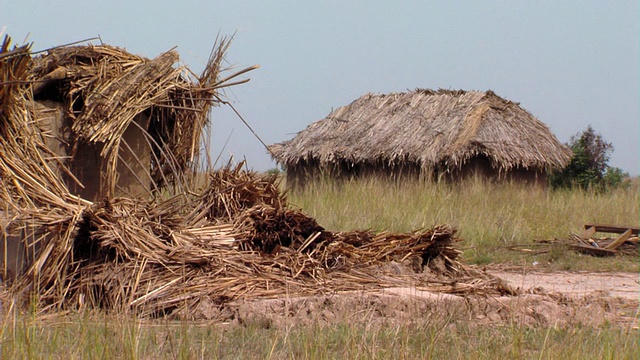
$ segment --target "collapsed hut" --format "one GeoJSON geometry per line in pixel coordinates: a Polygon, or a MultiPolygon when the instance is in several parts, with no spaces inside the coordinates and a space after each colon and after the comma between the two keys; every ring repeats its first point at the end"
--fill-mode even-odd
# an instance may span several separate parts
{"type": "Polygon", "coordinates": [[[376,176],[384,178],[402,178],[409,177],[459,179],[470,176],[479,176],[486,179],[499,180],[512,179],[545,184],[547,171],[564,168],[572,155],[571,151],[552,134],[548,127],[517,103],[505,99],[492,92],[417,89],[409,92],[385,94],[366,94],[348,105],[335,109],[325,118],[310,125],[290,140],[271,145],[269,149],[274,159],[286,169],[287,183],[294,187],[303,185],[310,179],[326,176],[333,178],[376,176]]]}
{"type": "Polygon", "coordinates": [[[30,305],[40,313],[94,308],[152,316],[173,315],[189,319],[201,317],[204,307],[218,307],[232,300],[286,295],[305,295],[396,286],[418,286],[455,294],[514,294],[502,282],[485,274],[473,273],[458,262],[460,251],[455,248],[456,230],[445,225],[398,234],[366,231],[332,232],[287,203],[275,176],[262,176],[244,169],[243,163],[204,173],[199,149],[207,132],[209,109],[224,102],[219,89],[246,81],[229,81],[252,68],[222,77],[220,65],[229,41],[217,42],[204,72],[198,76],[185,67],[176,66],[177,53],[170,51],[150,60],[107,45],[62,46],[34,55],[28,45],[11,47],[10,39],[6,36],[0,49],[0,206],[2,283],[0,298],[4,308],[22,308],[30,305]],[[418,276],[411,277],[385,266],[391,263],[403,264],[418,276]]]}
{"type": "Polygon", "coordinates": [[[41,55],[29,59],[27,47],[18,48],[6,55],[11,63],[21,63],[11,79],[15,92],[7,92],[7,104],[3,107],[22,110],[13,121],[25,121],[25,117],[34,123],[25,123],[39,133],[34,135],[42,142],[31,142],[43,156],[45,164],[51,171],[58,173],[71,194],[92,201],[105,197],[122,196],[135,197],[151,195],[158,187],[169,183],[167,176],[179,175],[195,162],[200,150],[200,135],[206,124],[208,111],[214,97],[220,53],[212,56],[204,74],[193,81],[186,67],[177,66],[178,52],[171,50],[153,59],[147,59],[108,45],[56,47],[41,55]]]}
{"type": "Polygon", "coordinates": [[[61,46],[32,57],[29,45],[10,47],[11,39],[6,35],[0,49],[0,102],[1,106],[0,119],[0,169],[2,212],[6,229],[13,229],[5,237],[11,240],[5,246],[5,273],[19,273],[29,264],[42,245],[41,236],[51,236],[32,220],[20,220],[26,212],[77,211],[78,207],[88,206],[99,200],[117,197],[153,198],[170,187],[174,189],[183,187],[193,169],[198,166],[202,132],[207,128],[209,107],[216,104],[217,89],[224,86],[219,79],[220,63],[228,43],[225,39],[217,44],[202,75],[196,76],[186,67],[177,65],[178,53],[173,49],[151,60],[131,54],[122,49],[107,45],[61,46]]]}

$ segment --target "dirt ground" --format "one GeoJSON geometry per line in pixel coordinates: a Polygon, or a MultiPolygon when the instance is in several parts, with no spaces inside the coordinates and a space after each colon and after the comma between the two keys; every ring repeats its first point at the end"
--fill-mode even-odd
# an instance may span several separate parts
{"type": "Polygon", "coordinates": [[[587,272],[548,272],[527,269],[509,270],[494,268],[485,271],[491,275],[499,278],[518,291],[518,295],[513,296],[455,295],[431,292],[424,289],[401,287],[297,297],[285,296],[267,299],[239,300],[220,305],[204,300],[196,312],[197,320],[221,324],[233,324],[266,328],[296,325],[325,325],[347,321],[366,325],[387,324],[393,325],[430,323],[454,326],[459,322],[482,326],[502,326],[516,323],[529,326],[600,326],[605,324],[635,329],[639,328],[640,275],[636,273],[612,272],[601,273],[587,272]]]}
{"type": "Polygon", "coordinates": [[[575,326],[580,325],[597,326],[609,324],[637,329],[640,292],[639,275],[634,273],[618,273],[554,272],[487,270],[491,274],[501,278],[513,287],[520,290],[520,295],[492,297],[468,295],[461,296],[423,291],[418,288],[395,288],[307,297],[284,297],[273,299],[238,301],[220,307],[203,305],[201,316],[208,319],[250,326],[268,327],[295,324],[301,325],[334,323],[345,320],[350,322],[371,324],[382,323],[400,324],[422,322],[430,322],[454,324],[460,321],[480,325],[505,325],[515,323],[533,326],[575,326]]]}
{"type": "Polygon", "coordinates": [[[489,273],[506,281],[512,286],[526,290],[541,287],[546,291],[562,293],[574,297],[578,297],[585,296],[596,293],[611,297],[617,297],[625,299],[636,300],[640,299],[640,274],[634,273],[612,272],[603,273],[583,272],[555,272],[551,273],[536,271],[521,271],[517,272],[509,271],[494,271],[488,270],[489,273]]]}

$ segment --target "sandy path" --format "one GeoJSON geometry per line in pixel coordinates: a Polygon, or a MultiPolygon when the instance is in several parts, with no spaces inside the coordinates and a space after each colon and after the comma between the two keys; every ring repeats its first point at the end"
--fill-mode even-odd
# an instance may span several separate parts
{"type": "Polygon", "coordinates": [[[638,273],[616,272],[599,273],[589,272],[551,272],[523,271],[519,272],[507,271],[488,270],[487,272],[493,275],[501,278],[508,282],[511,286],[525,290],[538,287],[542,287],[545,291],[559,292],[565,294],[577,296],[582,296],[596,292],[613,297],[618,297],[633,300],[640,300],[640,277],[638,273]]]}

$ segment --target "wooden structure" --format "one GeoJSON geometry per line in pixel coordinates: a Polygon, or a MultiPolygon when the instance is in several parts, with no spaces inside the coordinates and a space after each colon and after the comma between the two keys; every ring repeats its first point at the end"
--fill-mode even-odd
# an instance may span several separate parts
{"type": "Polygon", "coordinates": [[[625,243],[630,243],[638,245],[638,236],[640,228],[634,227],[612,225],[600,224],[585,224],[585,230],[581,235],[576,237],[579,243],[570,245],[575,250],[584,253],[596,256],[612,256],[618,253],[617,249],[625,243]],[[593,235],[597,232],[604,233],[614,233],[619,235],[619,236],[604,243],[600,244],[593,239],[593,235]]]}

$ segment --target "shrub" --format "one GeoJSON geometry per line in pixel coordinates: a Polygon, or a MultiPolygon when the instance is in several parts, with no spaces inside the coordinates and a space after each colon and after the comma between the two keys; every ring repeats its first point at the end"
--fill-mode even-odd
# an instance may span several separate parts
{"type": "Polygon", "coordinates": [[[277,175],[281,174],[281,170],[278,168],[270,168],[272,169],[268,169],[266,172],[267,175],[277,175]]]}
{"type": "Polygon", "coordinates": [[[572,150],[574,154],[569,164],[563,170],[554,172],[550,176],[549,181],[552,188],[562,188],[579,187],[585,189],[592,188],[600,190],[619,186],[628,175],[619,168],[615,167],[610,167],[608,163],[611,154],[614,149],[612,144],[605,141],[600,133],[598,133],[589,125],[586,130],[571,137],[568,145],[572,150]]]}
{"type": "Polygon", "coordinates": [[[617,187],[622,185],[625,186],[630,186],[629,174],[625,172],[621,169],[617,167],[608,167],[605,173],[603,178],[604,182],[604,186],[611,188],[617,187]]]}

